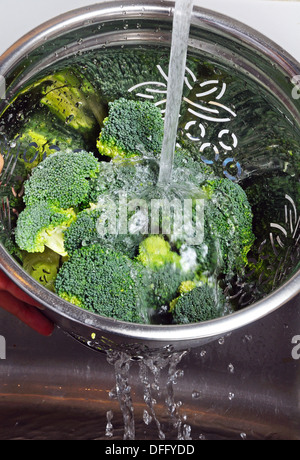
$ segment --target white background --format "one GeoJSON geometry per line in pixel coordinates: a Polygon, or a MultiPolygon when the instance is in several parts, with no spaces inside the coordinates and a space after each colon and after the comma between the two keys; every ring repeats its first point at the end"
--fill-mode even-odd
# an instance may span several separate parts
{"type": "MultiPolygon", "coordinates": [[[[287,0],[283,1],[271,0],[195,0],[195,4],[220,12],[245,23],[258,30],[279,44],[300,62],[300,2],[296,0],[287,0]]],[[[1,23],[0,32],[0,55],[17,40],[23,35],[43,22],[60,14],[76,8],[87,6],[97,2],[91,0],[0,0],[1,23]]]]}

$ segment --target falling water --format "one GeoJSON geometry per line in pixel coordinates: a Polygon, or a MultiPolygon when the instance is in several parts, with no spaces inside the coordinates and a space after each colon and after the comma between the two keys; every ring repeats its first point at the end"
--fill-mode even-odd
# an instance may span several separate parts
{"type": "Polygon", "coordinates": [[[172,41],[171,50],[168,79],[167,102],[165,118],[165,130],[161,156],[160,171],[158,182],[161,185],[167,185],[171,180],[176,142],[177,133],[182,97],[185,74],[187,54],[191,17],[193,6],[193,0],[176,0],[173,23],[172,41]]]}
{"type": "MultiPolygon", "coordinates": [[[[158,185],[162,186],[170,184],[172,175],[174,157],[184,82],[192,10],[194,0],[176,0],[173,21],[172,39],[168,79],[167,104],[166,108],[164,137],[161,156],[158,185]]],[[[183,371],[176,369],[186,352],[173,353],[167,357],[159,355],[154,357],[143,357],[139,362],[139,376],[144,392],[144,400],[149,410],[144,410],[143,420],[147,425],[154,421],[158,432],[158,436],[161,441],[166,438],[155,410],[156,400],[153,394],[153,388],[160,394],[160,379],[162,370],[167,368],[168,376],[166,388],[165,406],[168,412],[172,424],[177,431],[177,440],[190,440],[191,428],[186,422],[185,417],[180,414],[180,402],[175,402],[174,389],[178,378],[183,375],[183,371]],[[151,384],[151,374],[155,381],[151,384]]],[[[131,388],[129,382],[130,370],[132,362],[130,357],[125,353],[108,353],[108,362],[115,368],[116,386],[111,392],[111,397],[118,400],[124,421],[124,440],[135,440],[135,422],[134,411],[131,394],[131,388]]],[[[113,414],[109,413],[106,434],[111,437],[112,431],[111,421],[113,414]]]]}
{"type": "MultiPolygon", "coordinates": [[[[166,355],[157,353],[141,357],[137,363],[133,361],[131,356],[123,352],[107,351],[107,362],[114,367],[116,383],[115,387],[110,391],[110,398],[117,400],[123,417],[124,425],[123,440],[135,440],[135,423],[134,404],[132,394],[132,389],[130,383],[130,371],[134,363],[139,367],[139,378],[142,385],[144,401],[147,407],[143,413],[143,421],[147,426],[154,422],[160,440],[166,439],[166,435],[163,431],[161,422],[159,421],[156,406],[158,397],[164,396],[164,404],[170,421],[177,433],[177,440],[191,440],[191,426],[187,423],[186,416],[181,413],[182,401],[176,401],[175,394],[175,387],[179,379],[184,376],[184,371],[178,367],[182,360],[188,353],[188,351],[176,352],[172,352],[166,355]],[[165,383],[162,373],[165,369],[167,373],[167,380],[165,383]]],[[[107,414],[106,437],[113,437],[113,428],[112,424],[113,414],[111,410],[107,414]]]]}

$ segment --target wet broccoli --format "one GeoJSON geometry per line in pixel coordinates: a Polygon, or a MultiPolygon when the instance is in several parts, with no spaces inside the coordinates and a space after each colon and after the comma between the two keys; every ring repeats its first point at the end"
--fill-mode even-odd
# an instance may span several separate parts
{"type": "Polygon", "coordinates": [[[54,286],[56,277],[60,266],[61,257],[55,252],[46,247],[44,253],[23,253],[22,262],[24,270],[37,281],[47,289],[55,293],[55,288],[54,286]]]}
{"type": "Polygon", "coordinates": [[[70,226],[65,233],[64,240],[66,252],[70,255],[75,251],[82,247],[97,243],[103,247],[114,248],[132,258],[136,256],[138,252],[139,245],[143,238],[143,236],[138,234],[136,235],[132,234],[120,235],[107,231],[104,235],[99,229],[99,223],[103,217],[103,208],[98,206],[93,207],[84,210],[77,215],[77,219],[70,226]]]}
{"type": "Polygon", "coordinates": [[[171,303],[170,313],[171,312],[174,324],[182,324],[197,323],[215,319],[221,315],[221,308],[225,303],[225,299],[220,288],[207,284],[203,284],[195,287],[191,284],[189,288],[183,288],[181,295],[171,303]]]}
{"type": "Polygon", "coordinates": [[[164,133],[164,122],[160,110],[151,102],[146,101],[144,102],[130,100],[122,98],[113,102],[109,103],[109,112],[108,116],[104,121],[104,126],[101,131],[97,146],[100,153],[102,155],[114,158],[116,157],[127,158],[134,156],[138,156],[149,155],[156,156],[161,153],[162,144],[164,133]]]}
{"type": "Polygon", "coordinates": [[[167,264],[173,264],[178,267],[180,267],[180,257],[177,253],[172,251],[171,248],[170,243],[163,238],[162,236],[158,235],[149,235],[140,245],[139,250],[139,254],[136,260],[143,264],[146,267],[153,269],[159,268],[167,264]]]}
{"type": "Polygon", "coordinates": [[[48,156],[59,150],[71,149],[73,150],[84,149],[86,144],[82,136],[75,131],[68,128],[65,124],[61,123],[52,115],[45,111],[41,110],[26,121],[15,137],[15,141],[18,145],[20,153],[19,157],[24,163],[26,168],[30,170],[35,167],[48,156]]]}
{"type": "Polygon", "coordinates": [[[56,206],[63,209],[68,209],[71,207],[76,207],[86,200],[90,192],[90,179],[97,176],[99,169],[99,161],[95,158],[93,154],[83,151],[76,152],[70,151],[62,151],[55,153],[47,158],[34,169],[31,176],[25,183],[24,203],[28,206],[33,205],[41,201],[45,201],[49,204],[56,206]]]}
{"type": "Polygon", "coordinates": [[[80,72],[77,68],[74,67],[62,70],[53,75],[49,76],[43,78],[34,85],[40,89],[41,95],[41,104],[48,108],[57,118],[66,124],[75,131],[82,134],[87,138],[94,135],[99,129],[102,124],[106,111],[94,87],[80,72]]]}
{"type": "Polygon", "coordinates": [[[143,280],[144,286],[144,292],[148,307],[153,310],[153,321],[156,322],[156,318],[162,319],[164,316],[168,319],[168,314],[169,306],[173,299],[177,296],[179,287],[183,282],[187,282],[191,276],[195,275],[192,273],[188,273],[173,264],[168,263],[160,267],[152,270],[145,270],[143,280]]]}
{"type": "MultiPolygon", "coordinates": [[[[158,64],[167,70],[169,65],[169,51],[162,49],[155,49],[154,51],[147,47],[143,49],[122,48],[122,49],[105,50],[105,54],[98,51],[91,55],[82,55],[80,58],[81,72],[93,85],[101,96],[101,99],[108,103],[121,97],[132,98],[137,93],[142,90],[138,87],[136,91],[128,92],[131,88],[149,81],[155,82],[162,81],[159,89],[165,90],[166,84],[157,67],[158,64]]],[[[165,100],[165,94],[154,93],[153,96],[157,102],[163,97],[165,100]]]]}
{"type": "Polygon", "coordinates": [[[141,263],[145,268],[143,279],[145,296],[146,296],[148,307],[154,309],[154,315],[162,315],[168,312],[168,306],[175,297],[182,282],[187,281],[196,274],[190,269],[187,270],[181,262],[181,256],[171,249],[170,243],[160,235],[151,235],[144,239],[139,248],[139,254],[136,258],[137,262],[141,263]]]}
{"type": "Polygon", "coordinates": [[[145,159],[138,157],[128,159],[114,159],[113,161],[107,162],[102,161],[99,165],[99,172],[96,178],[91,180],[90,194],[88,198],[88,203],[98,203],[99,198],[106,194],[118,198],[120,192],[126,193],[129,200],[138,197],[143,197],[143,195],[147,189],[156,185],[159,169],[159,164],[154,160],[145,161],[145,159]]]}
{"type": "Polygon", "coordinates": [[[76,215],[73,209],[63,210],[45,201],[41,201],[30,206],[26,206],[19,216],[17,222],[15,233],[15,239],[19,248],[30,253],[43,253],[46,247],[63,256],[67,255],[64,248],[64,233],[71,223],[76,219],[76,215]]]}
{"type": "MultiPolygon", "coordinates": [[[[252,225],[252,220],[253,216],[251,207],[244,191],[240,185],[225,178],[207,178],[205,182],[201,184],[200,188],[203,192],[204,208],[204,239],[202,243],[192,246],[197,255],[197,260],[199,267],[199,273],[223,275],[230,277],[236,273],[243,271],[248,261],[247,256],[255,240],[252,225]]],[[[177,247],[179,248],[185,245],[185,240],[184,235],[177,242],[177,247]]]]}
{"type": "Polygon", "coordinates": [[[74,252],[70,258],[64,263],[56,279],[55,287],[59,296],[75,305],[100,315],[128,322],[141,323],[147,322],[147,314],[143,305],[141,284],[142,274],[139,266],[125,255],[110,249],[103,249],[100,245],[96,244],[81,249],[74,252]]]}

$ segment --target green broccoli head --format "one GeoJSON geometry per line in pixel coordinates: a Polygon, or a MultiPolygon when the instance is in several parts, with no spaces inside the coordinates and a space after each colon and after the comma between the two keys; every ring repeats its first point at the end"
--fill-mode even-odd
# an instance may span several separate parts
{"type": "Polygon", "coordinates": [[[46,247],[63,256],[67,255],[64,248],[64,233],[69,226],[76,218],[76,214],[72,209],[66,210],[61,209],[45,201],[41,201],[30,206],[27,206],[20,214],[17,223],[15,233],[15,239],[19,248],[30,253],[43,253],[46,247]]]}
{"type": "Polygon", "coordinates": [[[55,153],[47,158],[34,169],[31,176],[24,184],[25,191],[24,198],[24,203],[28,206],[34,205],[40,201],[44,201],[63,209],[68,209],[72,207],[76,207],[86,200],[90,192],[90,179],[97,176],[99,169],[99,163],[92,153],[81,151],[77,152],[67,151],[63,151],[55,153]]]}
{"type": "Polygon", "coordinates": [[[141,263],[146,267],[153,269],[161,267],[167,264],[173,264],[180,267],[180,256],[175,252],[171,250],[171,247],[169,242],[165,240],[162,236],[158,235],[149,235],[140,245],[139,250],[139,254],[137,257],[137,261],[141,263]]]}
{"type": "Polygon", "coordinates": [[[109,115],[104,121],[104,126],[102,129],[97,145],[99,151],[102,155],[114,158],[115,157],[128,158],[134,156],[152,155],[157,156],[161,153],[162,144],[164,133],[164,122],[160,110],[152,103],[147,101],[143,102],[128,100],[123,97],[113,102],[109,103],[109,115]]]}
{"type": "Polygon", "coordinates": [[[143,238],[143,236],[139,234],[131,234],[121,235],[108,232],[104,234],[99,231],[98,225],[103,217],[103,208],[96,206],[85,210],[84,210],[77,215],[77,219],[70,226],[65,233],[64,239],[66,252],[70,255],[75,251],[83,247],[97,243],[101,245],[102,247],[113,248],[127,255],[128,257],[133,258],[137,255],[139,246],[143,238]]]}
{"type": "MultiPolygon", "coordinates": [[[[154,315],[158,315],[161,320],[168,312],[168,306],[177,295],[180,286],[183,282],[187,282],[189,278],[194,276],[194,274],[190,272],[186,272],[172,263],[165,263],[167,264],[154,269],[146,269],[144,275],[143,281],[144,285],[144,292],[148,307],[154,311],[154,315]]],[[[154,317],[154,323],[156,318],[154,317]]]]}
{"type": "Polygon", "coordinates": [[[175,301],[171,302],[171,308],[170,310],[172,314],[174,324],[182,324],[197,323],[215,319],[220,316],[220,309],[225,303],[225,299],[222,292],[218,287],[207,284],[203,284],[181,294],[175,301]]]}
{"type": "Polygon", "coordinates": [[[85,148],[85,142],[82,136],[75,131],[68,128],[66,124],[61,123],[52,115],[45,111],[41,111],[29,117],[19,131],[15,138],[15,140],[21,148],[20,149],[23,155],[19,156],[29,170],[35,167],[48,156],[54,153],[55,151],[69,149],[76,150],[85,148]]]}
{"type": "Polygon", "coordinates": [[[147,322],[147,314],[143,305],[141,284],[142,276],[141,268],[133,261],[126,256],[110,249],[103,249],[100,245],[96,244],[81,249],[74,252],[70,258],[64,263],[56,279],[55,285],[57,294],[64,299],[86,310],[108,317],[127,322],[142,323],[147,322]]]}
{"type": "Polygon", "coordinates": [[[130,200],[136,197],[140,197],[148,187],[152,187],[156,185],[159,169],[158,163],[154,160],[148,160],[138,157],[127,159],[115,159],[109,162],[100,161],[100,169],[97,178],[91,181],[91,190],[89,198],[88,196],[89,203],[97,203],[99,199],[106,194],[117,197],[120,191],[127,193],[127,196],[130,200]]]}
{"type": "Polygon", "coordinates": [[[204,243],[195,248],[198,257],[198,261],[202,271],[216,272],[231,276],[235,273],[242,271],[247,263],[247,255],[255,240],[252,227],[252,222],[253,214],[246,194],[240,185],[225,178],[219,179],[207,180],[202,187],[206,194],[204,217],[204,243]]]}
{"type": "Polygon", "coordinates": [[[22,259],[23,267],[26,272],[37,281],[46,288],[54,292],[55,290],[54,286],[56,277],[60,266],[60,259],[61,261],[60,255],[46,247],[44,253],[28,253],[24,252],[22,259]]]}
{"type": "Polygon", "coordinates": [[[53,75],[48,76],[43,78],[34,85],[41,90],[41,104],[48,108],[56,117],[75,131],[87,137],[95,135],[103,121],[105,111],[97,92],[91,83],[82,75],[76,66],[71,68],[62,70],[53,75]]]}

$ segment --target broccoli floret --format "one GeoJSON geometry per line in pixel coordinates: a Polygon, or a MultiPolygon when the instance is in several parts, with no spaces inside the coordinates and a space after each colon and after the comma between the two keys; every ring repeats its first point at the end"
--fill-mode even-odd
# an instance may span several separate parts
{"type": "Polygon", "coordinates": [[[25,183],[24,203],[27,205],[34,205],[41,201],[45,201],[53,205],[63,209],[68,209],[72,207],[76,207],[86,200],[90,192],[90,179],[97,176],[99,169],[99,161],[95,158],[93,154],[83,151],[78,152],[64,151],[55,153],[47,158],[34,169],[30,178],[25,183]]]}
{"type": "Polygon", "coordinates": [[[86,144],[82,136],[75,131],[68,128],[66,124],[61,123],[49,113],[44,111],[41,111],[29,117],[24,124],[16,136],[15,141],[18,145],[19,150],[21,154],[20,159],[24,161],[26,167],[30,170],[35,167],[48,156],[59,150],[71,149],[74,150],[81,150],[85,148],[86,144]]]}
{"type": "Polygon", "coordinates": [[[134,156],[152,155],[156,156],[160,154],[161,150],[164,133],[164,122],[160,110],[152,103],[147,101],[143,102],[130,100],[122,98],[113,102],[109,103],[109,112],[108,117],[104,120],[104,124],[97,145],[100,154],[113,158],[116,157],[126,158],[134,156]]]}
{"type": "Polygon", "coordinates": [[[156,235],[150,235],[140,244],[139,253],[136,260],[143,265],[145,269],[143,281],[145,286],[144,291],[147,301],[148,307],[153,310],[153,321],[156,322],[158,317],[159,321],[168,316],[168,306],[172,300],[176,295],[181,284],[194,277],[195,273],[191,270],[187,270],[182,264],[180,255],[171,250],[171,246],[169,242],[165,240],[162,236],[156,235]]]}
{"type": "Polygon", "coordinates": [[[174,324],[183,324],[196,323],[215,319],[220,316],[221,308],[225,304],[225,299],[221,290],[208,284],[203,284],[185,292],[179,296],[176,300],[172,302],[170,310],[172,314],[174,324]]]}
{"type": "Polygon", "coordinates": [[[53,292],[55,291],[54,284],[60,265],[61,256],[46,247],[44,253],[23,253],[22,261],[24,270],[32,277],[42,285],[49,290],[53,292]]]}
{"type": "Polygon", "coordinates": [[[51,76],[45,77],[34,85],[40,87],[42,96],[40,103],[49,108],[49,110],[59,119],[76,131],[81,133],[86,137],[94,135],[102,124],[106,112],[97,93],[92,85],[80,72],[77,68],[74,67],[69,69],[65,69],[51,76]]]}
{"type": "MultiPolygon", "coordinates": [[[[253,212],[246,194],[241,185],[228,179],[215,176],[213,170],[199,161],[195,161],[190,153],[183,149],[177,149],[175,153],[173,178],[179,183],[191,183],[198,187],[204,201],[204,239],[203,244],[193,246],[196,252],[201,272],[222,274],[230,277],[235,273],[243,270],[248,261],[247,256],[255,240],[253,229],[253,212]]],[[[184,241],[184,236],[181,241],[177,241],[178,248],[184,241]]]]}
{"type": "MultiPolygon", "coordinates": [[[[204,206],[204,243],[194,246],[197,256],[200,272],[229,276],[230,277],[237,272],[241,272],[245,267],[247,263],[247,256],[255,240],[252,227],[252,221],[253,215],[247,196],[241,186],[225,178],[220,179],[207,179],[201,188],[205,195],[204,206]]],[[[179,247],[184,242],[184,238],[177,243],[179,247]]]]}
{"type": "MultiPolygon", "coordinates": [[[[120,49],[116,49],[111,50],[107,49],[102,53],[98,50],[93,54],[83,54],[80,58],[79,64],[82,72],[89,81],[91,81],[100,94],[102,99],[107,103],[121,97],[135,96],[135,94],[143,90],[139,87],[132,94],[128,93],[129,89],[139,84],[151,81],[153,82],[160,81],[165,83],[159,89],[166,90],[166,84],[162,76],[157,67],[157,63],[164,69],[168,70],[169,60],[169,51],[164,49],[158,49],[154,50],[150,48],[141,49],[124,48],[120,49]]],[[[152,95],[155,101],[160,101],[163,97],[165,100],[165,94],[153,93],[152,95]]]]}
{"type": "Polygon", "coordinates": [[[151,235],[144,240],[141,244],[139,248],[139,254],[137,257],[137,261],[141,263],[146,267],[153,269],[161,267],[167,264],[173,264],[180,267],[180,257],[177,253],[172,251],[171,248],[170,243],[162,237],[158,235],[151,235]]]}
{"type": "Polygon", "coordinates": [[[197,285],[195,281],[188,280],[181,283],[178,290],[179,294],[184,294],[189,292],[193,290],[197,285]]]}
{"type": "Polygon", "coordinates": [[[219,261],[223,267],[226,274],[231,274],[242,269],[247,263],[247,255],[251,248],[255,240],[252,227],[253,217],[253,213],[246,194],[240,185],[225,178],[206,182],[205,189],[212,198],[208,200],[205,212],[205,217],[208,221],[209,235],[205,237],[209,245],[213,244],[216,237],[220,246],[221,254],[219,261]]]}
{"type": "Polygon", "coordinates": [[[110,233],[108,232],[104,235],[99,232],[98,224],[103,214],[103,209],[96,206],[85,210],[79,213],[76,220],[70,226],[65,233],[65,246],[66,252],[70,255],[76,250],[89,245],[97,243],[104,247],[111,247],[127,255],[128,257],[133,258],[137,255],[140,242],[141,242],[144,236],[137,234],[130,234],[122,235],[110,233]]]}
{"type": "Polygon", "coordinates": [[[156,322],[158,317],[160,321],[165,316],[167,320],[168,315],[169,305],[173,299],[177,296],[179,287],[182,283],[187,281],[190,277],[195,275],[192,273],[188,273],[173,264],[167,263],[166,264],[158,268],[152,270],[148,269],[145,270],[143,280],[144,286],[144,292],[148,307],[153,310],[153,322],[156,322]]]}
{"type": "Polygon", "coordinates": [[[44,252],[46,246],[62,256],[67,256],[64,247],[64,233],[69,226],[76,218],[76,214],[72,209],[66,210],[61,209],[45,201],[41,201],[33,205],[28,206],[21,212],[17,221],[15,235],[16,243],[20,249],[32,253],[44,252]]]}
{"type": "Polygon", "coordinates": [[[120,191],[127,193],[129,199],[136,197],[140,197],[148,188],[156,185],[159,171],[159,164],[154,160],[145,160],[139,157],[135,157],[128,159],[118,159],[108,162],[100,162],[100,169],[97,178],[91,181],[91,190],[89,198],[89,203],[97,203],[100,197],[106,194],[113,195],[117,197],[120,191]]]}
{"type": "Polygon", "coordinates": [[[74,252],[70,258],[63,265],[57,277],[55,285],[57,294],[64,299],[82,308],[101,315],[128,322],[143,323],[147,320],[145,311],[142,300],[142,295],[141,284],[142,274],[139,265],[124,255],[109,249],[103,249],[100,245],[96,245],[88,246],[74,252]]]}

